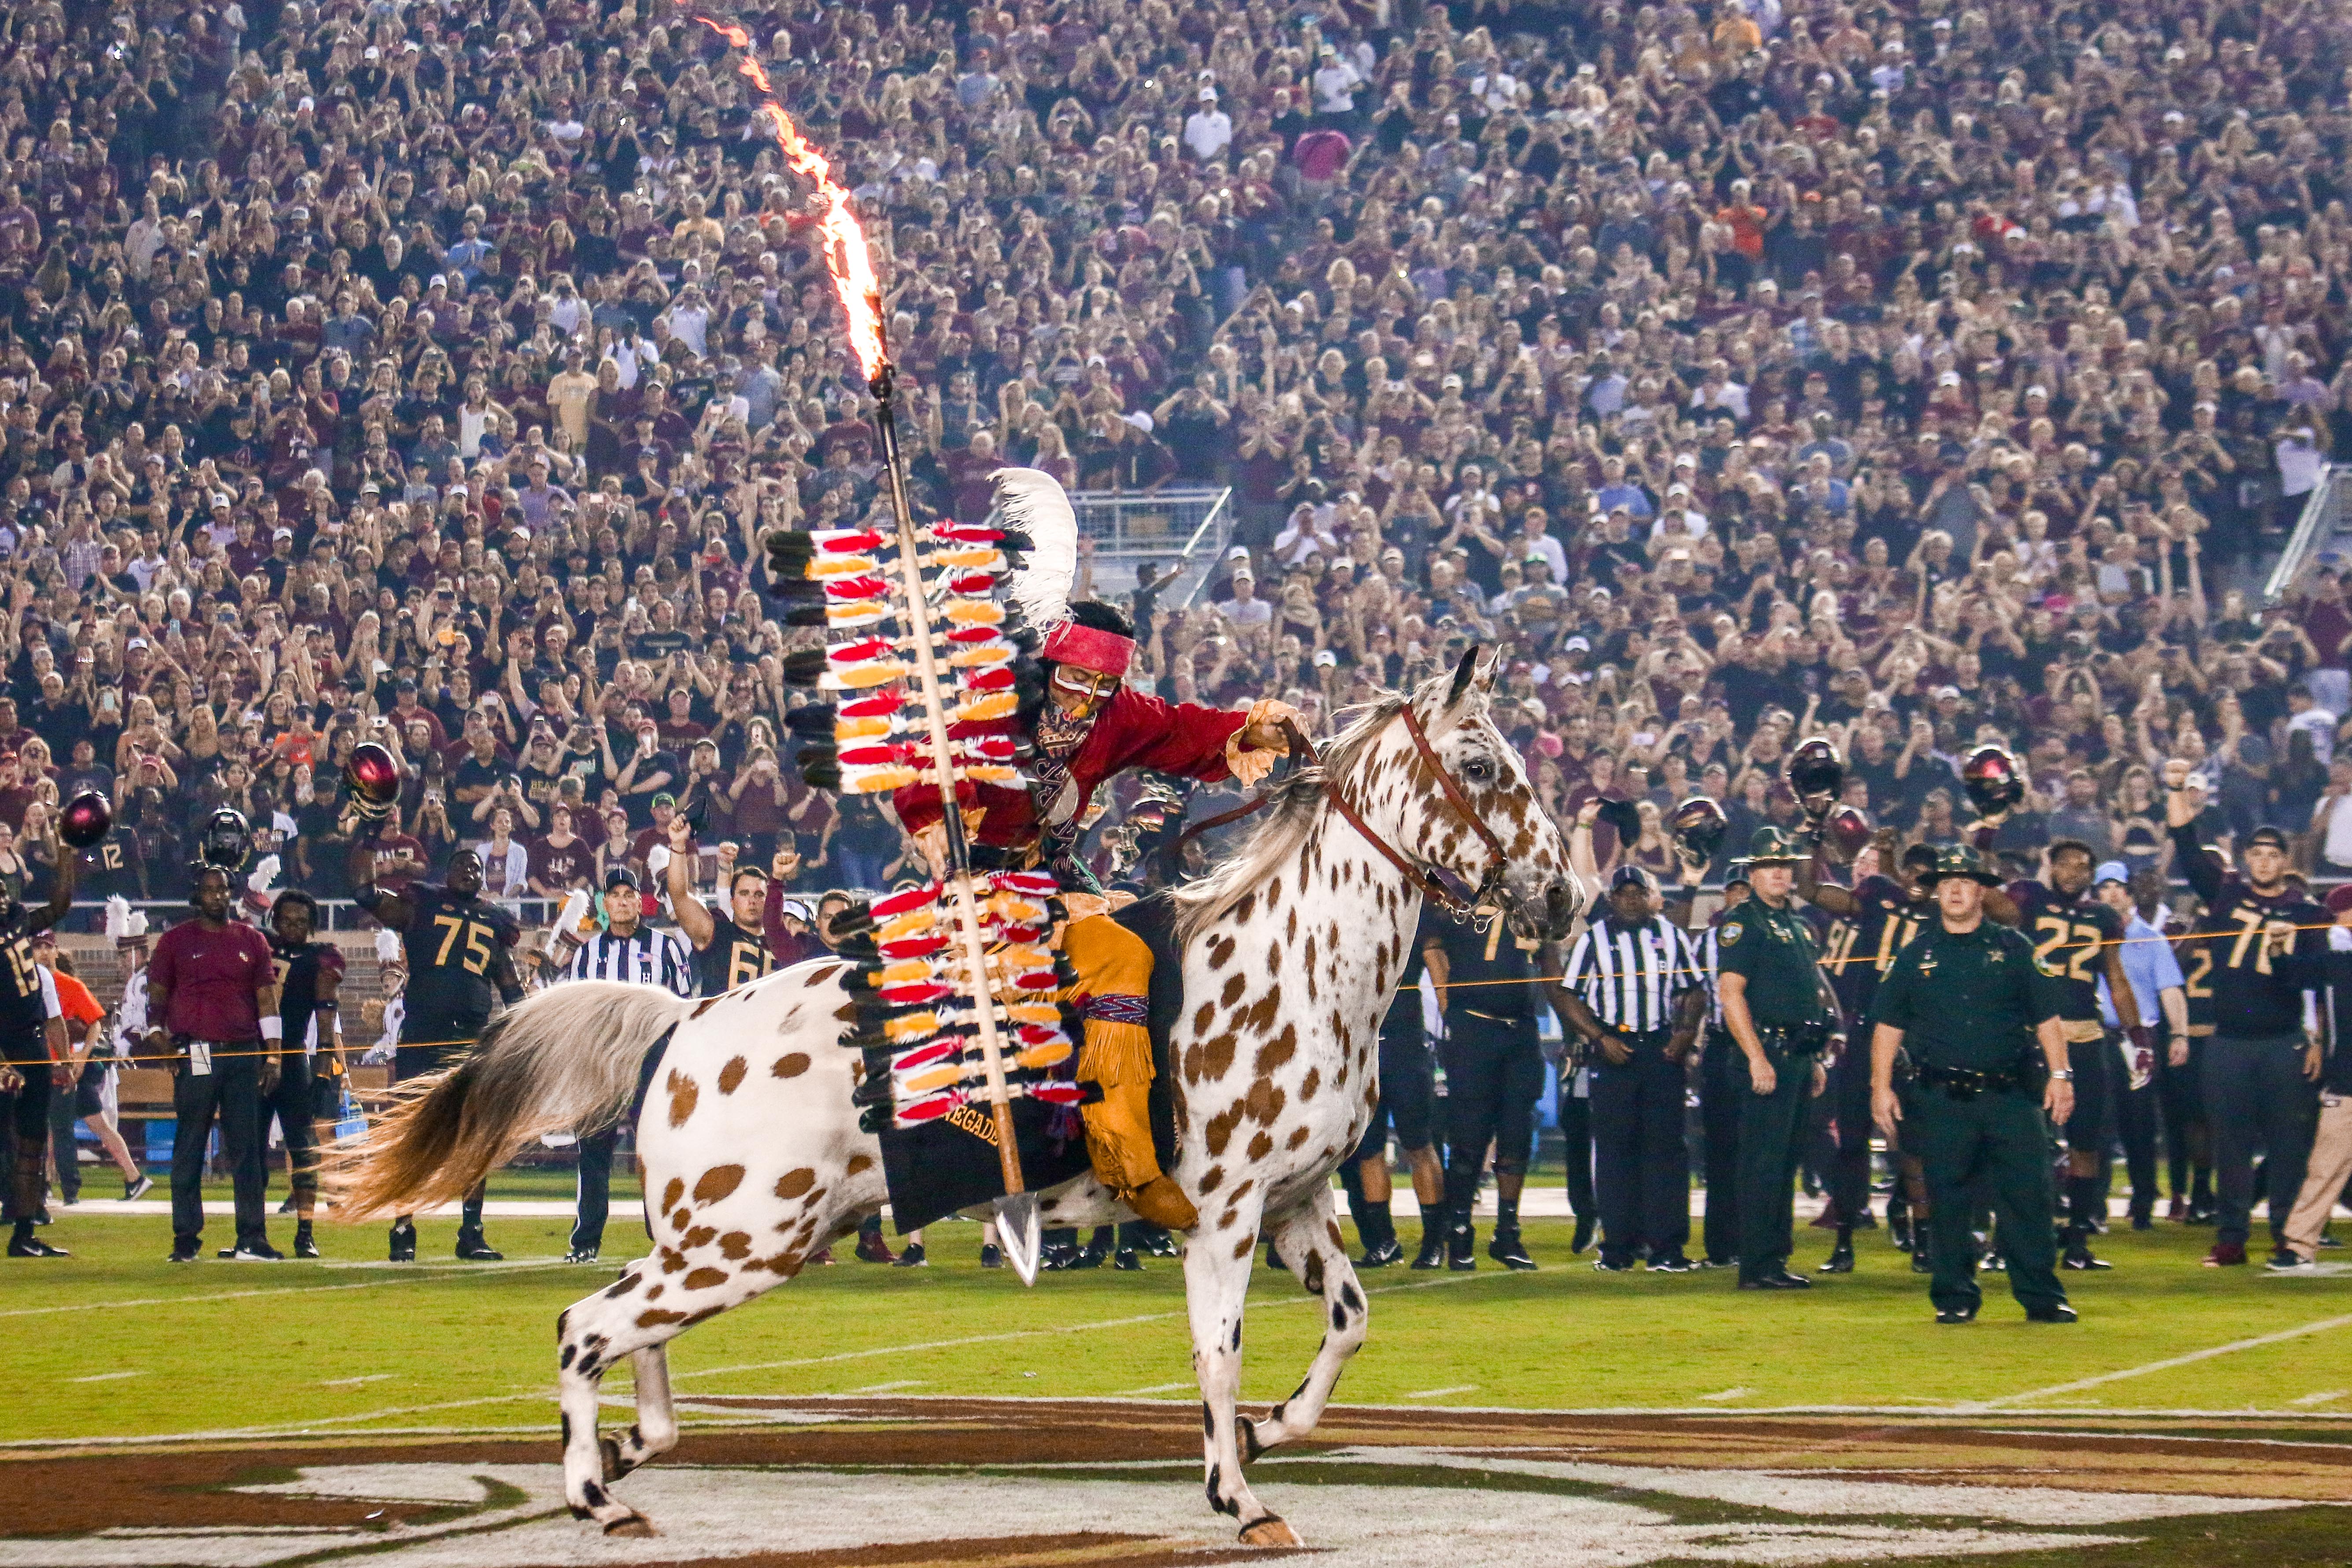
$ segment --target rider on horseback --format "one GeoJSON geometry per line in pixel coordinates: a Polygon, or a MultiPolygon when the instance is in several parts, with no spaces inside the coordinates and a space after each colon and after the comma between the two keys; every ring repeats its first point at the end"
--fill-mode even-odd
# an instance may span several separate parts
{"type": "MultiPolygon", "coordinates": [[[[1060,881],[1071,916],[1063,948],[1079,976],[1071,993],[1085,1019],[1076,1075],[1101,1086],[1103,1099],[1082,1110],[1094,1174],[1142,1218],[1172,1230],[1189,1230],[1199,1219],[1192,1201],[1159,1169],[1146,1108],[1153,1072],[1146,1006],[1153,958],[1145,943],[1109,918],[1108,903],[1076,849],[1097,787],[1128,768],[1142,768],[1215,784],[1230,777],[1250,784],[1269,771],[1286,742],[1281,725],[1296,712],[1279,701],[1261,700],[1245,712],[1162,701],[1123,684],[1136,648],[1133,625],[1118,607],[1092,601],[1068,605],[1067,617],[1047,630],[1041,650],[1048,696],[1030,727],[1034,747],[1026,788],[963,783],[959,791],[970,838],[1021,867],[1044,866],[1060,881]]],[[[945,865],[945,838],[939,795],[929,782],[898,791],[894,807],[940,873],[945,865]]]]}

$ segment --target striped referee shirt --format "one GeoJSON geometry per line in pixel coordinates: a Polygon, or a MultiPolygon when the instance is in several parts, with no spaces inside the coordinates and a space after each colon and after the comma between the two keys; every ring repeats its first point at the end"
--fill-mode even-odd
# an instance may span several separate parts
{"type": "Polygon", "coordinates": [[[563,973],[566,980],[594,979],[658,985],[684,998],[695,995],[696,977],[689,949],[678,934],[641,925],[625,938],[603,930],[585,940],[573,954],[563,973]]]}
{"type": "Polygon", "coordinates": [[[1564,984],[1578,994],[1599,1020],[1613,1028],[1634,1032],[1652,1032],[1671,1027],[1675,1000],[1701,984],[1686,936],[1660,915],[1629,929],[1608,918],[1590,925],[1572,949],[1565,971],[1564,984]]]}
{"type": "Polygon", "coordinates": [[[1687,938],[1694,955],[1696,967],[1707,995],[1707,1005],[1705,1021],[1709,1027],[1721,1030],[1726,1028],[1721,1005],[1718,929],[1711,924],[1703,934],[1687,938]]]}

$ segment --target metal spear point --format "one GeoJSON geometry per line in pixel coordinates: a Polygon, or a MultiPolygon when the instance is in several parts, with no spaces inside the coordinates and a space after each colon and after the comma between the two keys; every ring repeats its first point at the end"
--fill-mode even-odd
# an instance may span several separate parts
{"type": "Polygon", "coordinates": [[[986,1098],[992,1111],[1005,1194],[994,1205],[1001,1247],[1024,1286],[1034,1283],[1042,1254],[1042,1231],[1035,1197],[1024,1188],[995,1016],[995,1001],[971,881],[970,852],[956,795],[940,669],[931,638],[929,607],[918,561],[919,542],[905,489],[895,416],[895,365],[886,359],[868,384],[877,405],[877,425],[898,529],[899,566],[906,596],[918,685],[923,700],[935,781],[940,791],[947,850],[944,885],[953,910],[971,987],[984,1072],[986,1098]]]}

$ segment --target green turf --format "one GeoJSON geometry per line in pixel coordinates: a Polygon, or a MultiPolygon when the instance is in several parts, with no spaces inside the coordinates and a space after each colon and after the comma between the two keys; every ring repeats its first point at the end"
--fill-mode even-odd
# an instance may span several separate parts
{"type": "MultiPolygon", "coordinates": [[[[2023,1406],[2352,1412],[2352,1396],[2297,1405],[2305,1397],[2352,1390],[2352,1278],[2284,1280],[2197,1267],[2211,1232],[2172,1226],[2105,1239],[2114,1273],[2067,1277],[2084,1321],[2071,1329],[2025,1324],[1994,1277],[1984,1319],[1965,1330],[1934,1325],[1920,1280],[1876,1233],[1863,1237],[1861,1270],[1797,1297],[1741,1294],[1725,1274],[1601,1276],[1569,1254],[1566,1222],[1533,1222],[1528,1238],[1541,1272],[1512,1276],[1483,1258],[1475,1275],[1373,1272],[1371,1338],[1341,1383],[1342,1400],[1542,1407],[1664,1406],[1735,1409],[1791,1405],[1921,1405],[2000,1400],[2342,1316],[2332,1328],[2043,1399],[2023,1406]]],[[[334,1426],[509,1426],[549,1420],[555,1313],[610,1279],[610,1271],[562,1266],[562,1220],[494,1220],[491,1238],[527,1268],[486,1273],[451,1261],[454,1220],[424,1224],[418,1268],[381,1268],[381,1230],[320,1227],[328,1263],[167,1265],[168,1220],[70,1210],[47,1235],[76,1251],[71,1261],[0,1265],[0,1312],[23,1349],[10,1436],[29,1438],[334,1426]]],[[[673,1353],[681,1394],[846,1393],[898,1384],[908,1394],[1183,1394],[1190,1377],[1179,1264],[1045,1277],[1034,1290],[976,1265],[979,1227],[955,1222],[932,1227],[930,1268],[892,1270],[844,1259],[692,1331],[673,1353]]],[[[1254,1285],[1244,1390],[1251,1399],[1276,1399],[1295,1386],[1321,1336],[1322,1319],[1288,1278],[1260,1268],[1254,1285]]],[[[641,1242],[625,1200],[607,1238],[618,1251],[641,1242]]],[[[1822,1232],[1801,1232],[1799,1264],[1809,1268],[1827,1249],[1822,1232]]]]}

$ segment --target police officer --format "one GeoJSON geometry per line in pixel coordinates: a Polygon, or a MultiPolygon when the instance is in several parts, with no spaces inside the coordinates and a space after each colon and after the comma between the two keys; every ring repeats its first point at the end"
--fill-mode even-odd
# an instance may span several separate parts
{"type": "MultiPolygon", "coordinates": [[[[404,1081],[451,1067],[478,1038],[489,1021],[494,998],[511,1005],[523,995],[511,954],[520,931],[511,914],[481,898],[485,870],[477,852],[461,847],[450,858],[445,886],[416,882],[398,893],[381,889],[374,883],[374,847],[364,838],[354,845],[355,901],[386,928],[401,934],[408,976],[403,994],[404,1009],[395,1057],[395,1081],[404,1081]]],[[[465,1196],[455,1256],[469,1261],[497,1261],[503,1256],[488,1246],[481,1223],[486,1181],[465,1196]]],[[[417,1235],[411,1216],[403,1215],[392,1226],[388,1256],[393,1262],[414,1262],[417,1235]]]]}
{"type": "Polygon", "coordinates": [[[73,855],[69,851],[60,858],[60,874],[49,905],[29,911],[0,886],[0,1094],[11,1098],[5,1213],[14,1225],[6,1253],[11,1258],[64,1258],[67,1251],[38,1239],[35,1228],[46,1214],[46,1166],[49,1143],[48,1108],[53,1091],[72,1095],[72,1082],[56,1083],[70,1051],[55,976],[36,960],[31,936],[46,932],[71,908],[73,855]]]}
{"type": "Polygon", "coordinates": [[[1518,1205],[1535,1141],[1535,1106],[1542,1089],[1544,1066],[1537,1023],[1536,953],[1541,944],[1516,937],[1500,918],[1478,925],[1439,919],[1423,943],[1422,953],[1444,1005],[1445,1037],[1439,1049],[1447,1081],[1445,1137],[1447,1151],[1444,1200],[1448,1268],[1464,1272],[1476,1268],[1471,1213],[1489,1146],[1493,1146],[1499,1213],[1488,1253],[1515,1271],[1535,1269],[1519,1235],[1518,1205]]]}
{"type": "Polygon", "coordinates": [[[1827,1085],[1823,1055],[1843,1041],[1836,1002],[1820,965],[1817,944],[1793,898],[1794,869],[1807,856],[1794,837],[1780,827],[1757,828],[1748,857],[1752,897],[1731,910],[1717,930],[1718,972],[1725,1024],[1743,1056],[1748,1094],[1739,1106],[1738,1188],[1740,1289],[1804,1289],[1812,1282],[1785,1267],[1793,1245],[1793,1189],[1806,1102],[1827,1085]]]}
{"type": "Polygon", "coordinates": [[[2287,1261],[2285,1222],[2300,1189],[2317,1121],[2324,1052],[2305,1024],[2304,992],[2325,988],[2327,913],[2289,882],[2287,838],[2276,826],[2259,826],[2246,838],[2241,876],[2228,876],[2202,848],[2195,827],[2203,793],[2192,786],[2185,760],[2166,763],[2167,819],[2181,870],[2207,908],[2194,931],[2210,953],[2215,1032],[2205,1044],[2201,1089],[2210,1129],[2218,1213],[2216,1241],[2205,1262],[2213,1268],[2245,1264],[2252,1205],[2256,1200],[2253,1152],[2263,1147],[2274,1261],[2287,1261]]]}
{"type": "Polygon", "coordinates": [[[1604,1230],[1598,1270],[1629,1271],[1642,1251],[1652,1271],[1680,1273],[1694,1268],[1684,1253],[1689,1232],[1687,1150],[1685,1124],[1686,1060],[1705,1000],[1684,933],[1659,913],[1655,881],[1645,868],[1627,863],[1612,874],[1604,918],[1588,926],[1569,954],[1562,984],[1551,993],[1565,1028],[1581,1038],[1591,1073],[1591,1108],[1599,1158],[1596,1186],[1604,1230]]]}
{"type": "Polygon", "coordinates": [[[2024,933],[1985,918],[1984,892],[2000,880],[1971,847],[1941,849],[1930,877],[1939,917],[1901,952],[1874,997],[1871,1054],[1873,1116],[1890,1139],[1897,1135],[1922,1158],[1930,1208],[1931,1298],[1939,1323],[1971,1321],[1981,1305],[1969,1189],[1981,1182],[1996,1209],[2012,1293],[2032,1321],[2075,1321],[2056,1271],[2050,1149],[2051,1126],[2064,1124],[2073,1110],[2073,1084],[2061,1015],[2064,1000],[2053,972],[2066,958],[2040,959],[2024,933]],[[1906,1053],[1916,1076],[1906,1097],[1895,1089],[1897,1052],[1906,1053]]]}

